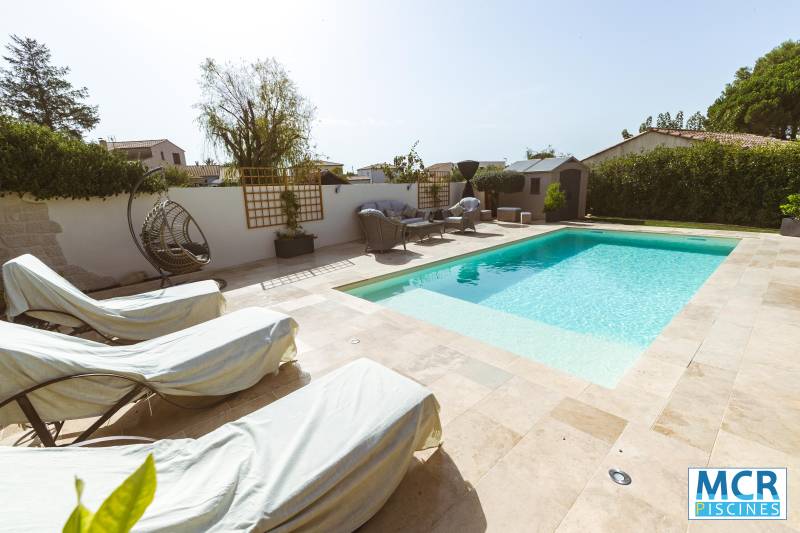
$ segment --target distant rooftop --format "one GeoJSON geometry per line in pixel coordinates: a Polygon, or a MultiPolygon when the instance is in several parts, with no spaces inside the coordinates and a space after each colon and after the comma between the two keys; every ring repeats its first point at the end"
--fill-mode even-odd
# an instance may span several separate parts
{"type": "Polygon", "coordinates": [[[654,133],[696,141],[712,141],[724,144],[735,144],[748,148],[757,146],[772,145],[781,145],[793,142],[749,133],[718,132],[699,130],[673,129],[664,128],[650,128],[645,131],[621,141],[583,158],[584,161],[591,159],[617,147],[647,134],[654,133]]]}
{"type": "Polygon", "coordinates": [[[314,160],[313,163],[324,166],[343,166],[343,163],[340,163],[331,161],[319,160],[314,160]]]}
{"type": "Polygon", "coordinates": [[[168,140],[166,139],[154,139],[150,140],[122,141],[106,141],[106,144],[109,150],[122,149],[126,149],[149,148],[168,140]]]}
{"type": "Polygon", "coordinates": [[[567,156],[565,157],[557,157],[542,159],[521,160],[513,163],[507,166],[505,170],[510,170],[524,173],[529,172],[548,172],[553,170],[568,162],[579,162],[574,156],[567,156]]]}
{"type": "Polygon", "coordinates": [[[649,131],[700,141],[709,140],[725,144],[738,144],[745,147],[750,147],[774,144],[784,144],[792,141],[789,141],[748,133],[716,132],[711,131],[657,128],[650,128],[649,131]]]}
{"type": "Polygon", "coordinates": [[[367,166],[358,168],[357,170],[377,169],[381,169],[382,167],[387,166],[391,168],[396,168],[392,165],[387,163],[376,163],[367,166]]]}
{"type": "Polygon", "coordinates": [[[221,169],[221,165],[189,165],[179,167],[185,171],[193,178],[199,178],[216,177],[220,176],[221,169]]]}

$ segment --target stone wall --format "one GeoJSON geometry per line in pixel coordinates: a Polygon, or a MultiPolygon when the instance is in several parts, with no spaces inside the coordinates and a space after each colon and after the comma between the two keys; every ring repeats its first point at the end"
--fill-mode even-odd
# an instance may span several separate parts
{"type": "MultiPolygon", "coordinates": [[[[27,253],[34,255],[83,290],[94,290],[115,285],[116,279],[109,277],[96,275],[78,266],[68,264],[56,235],[62,232],[61,226],[50,219],[47,203],[23,199],[15,195],[8,195],[0,198],[0,264],[20,255],[27,253]]],[[[4,301],[0,297],[0,308],[4,307],[4,301]]]]}

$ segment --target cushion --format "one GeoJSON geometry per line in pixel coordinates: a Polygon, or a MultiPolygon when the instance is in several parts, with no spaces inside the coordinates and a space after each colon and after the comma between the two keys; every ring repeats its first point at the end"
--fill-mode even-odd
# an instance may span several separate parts
{"type": "Polygon", "coordinates": [[[401,217],[401,212],[397,211],[393,208],[389,208],[385,210],[385,213],[388,218],[397,219],[399,220],[401,217]]]}
{"type": "Polygon", "coordinates": [[[448,222],[457,223],[461,223],[463,219],[459,216],[460,217],[455,217],[451,216],[444,219],[448,222]]]}
{"type": "Polygon", "coordinates": [[[401,214],[403,218],[412,218],[416,217],[417,213],[417,210],[411,206],[410,205],[406,205],[401,214]]]}
{"type": "Polygon", "coordinates": [[[392,210],[396,212],[401,212],[405,205],[404,203],[396,200],[381,200],[376,202],[375,202],[379,210],[386,212],[389,210],[392,210]]]}
{"type": "Polygon", "coordinates": [[[382,217],[386,216],[382,212],[376,209],[372,208],[365,208],[367,209],[362,209],[359,213],[359,215],[377,215],[382,217]]]}
{"type": "Polygon", "coordinates": [[[359,211],[370,209],[374,210],[378,209],[377,204],[374,202],[368,202],[363,204],[359,207],[359,211]]]}
{"type": "Polygon", "coordinates": [[[477,198],[471,197],[464,197],[459,203],[460,206],[469,211],[480,208],[480,202],[477,198]]]}
{"type": "Polygon", "coordinates": [[[458,204],[454,206],[449,210],[452,215],[457,217],[462,215],[464,213],[464,209],[461,207],[462,206],[458,204]]]}

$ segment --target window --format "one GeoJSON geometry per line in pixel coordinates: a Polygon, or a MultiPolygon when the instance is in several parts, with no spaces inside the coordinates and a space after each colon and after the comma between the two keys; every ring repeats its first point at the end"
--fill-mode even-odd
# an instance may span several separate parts
{"type": "Polygon", "coordinates": [[[540,193],[541,178],[536,177],[532,177],[531,179],[530,177],[530,194],[533,195],[539,195],[540,193]]]}
{"type": "Polygon", "coordinates": [[[176,165],[180,165],[181,163],[180,153],[172,153],[173,163],[176,165]]]}
{"type": "Polygon", "coordinates": [[[164,153],[162,150],[160,153],[160,156],[161,160],[165,160],[164,153]]]}

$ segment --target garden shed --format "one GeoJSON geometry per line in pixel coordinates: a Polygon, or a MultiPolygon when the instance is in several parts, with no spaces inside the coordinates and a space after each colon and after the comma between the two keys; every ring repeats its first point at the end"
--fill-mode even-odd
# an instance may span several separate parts
{"type": "Polygon", "coordinates": [[[522,191],[517,193],[500,195],[500,206],[507,207],[519,207],[526,211],[531,211],[533,220],[544,219],[544,200],[547,188],[551,183],[559,182],[567,197],[566,205],[560,214],[560,218],[565,220],[581,218],[585,215],[589,168],[573,156],[518,161],[509,165],[506,169],[522,173],[525,177],[525,183],[522,191]]]}

